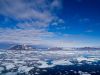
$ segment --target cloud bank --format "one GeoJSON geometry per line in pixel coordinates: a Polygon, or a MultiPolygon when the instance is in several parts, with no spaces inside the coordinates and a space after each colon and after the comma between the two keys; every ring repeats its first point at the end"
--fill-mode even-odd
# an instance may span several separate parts
{"type": "Polygon", "coordinates": [[[0,29],[0,42],[8,42],[20,44],[24,44],[37,45],[44,45],[52,47],[63,47],[70,46],[76,43],[73,43],[75,42],[65,40],[63,39],[57,39],[57,35],[55,33],[51,32],[47,32],[44,30],[39,30],[35,29],[37,30],[33,29],[29,30],[24,29],[26,30],[18,29],[9,29],[9,28],[5,30],[4,29],[0,29]]]}

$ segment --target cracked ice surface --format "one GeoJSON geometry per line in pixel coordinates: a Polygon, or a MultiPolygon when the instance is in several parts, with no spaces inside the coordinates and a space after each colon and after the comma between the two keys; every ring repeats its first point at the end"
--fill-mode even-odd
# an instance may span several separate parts
{"type": "Polygon", "coordinates": [[[21,50],[23,51],[9,50],[3,50],[1,51],[0,52],[0,71],[1,73],[4,69],[9,71],[9,70],[13,69],[17,69],[18,72],[24,72],[26,73],[31,70],[34,70],[35,67],[40,68],[48,68],[53,67],[57,65],[73,65],[75,64],[71,61],[78,61],[76,62],[81,63],[82,61],[91,62],[95,62],[100,60],[100,51],[96,50],[98,51],[94,50],[96,51],[87,51],[71,50],[67,50],[69,51],[65,50],[53,51],[54,50],[48,51],[42,51],[44,50],[38,51],[39,50],[35,51],[27,51],[21,50]]]}

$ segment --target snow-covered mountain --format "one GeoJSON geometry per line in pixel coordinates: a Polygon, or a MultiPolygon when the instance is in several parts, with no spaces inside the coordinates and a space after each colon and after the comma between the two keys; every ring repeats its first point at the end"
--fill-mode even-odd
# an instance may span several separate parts
{"type": "Polygon", "coordinates": [[[28,45],[22,44],[24,45],[15,45],[9,48],[9,50],[32,50],[32,47],[28,45]]]}
{"type": "Polygon", "coordinates": [[[62,50],[62,48],[58,47],[50,47],[42,45],[27,45],[24,44],[20,45],[14,45],[7,49],[10,50],[54,50],[54,51],[58,50],[62,50]]]}
{"type": "Polygon", "coordinates": [[[82,50],[100,50],[100,47],[83,47],[79,48],[75,48],[73,49],[82,50]]]}

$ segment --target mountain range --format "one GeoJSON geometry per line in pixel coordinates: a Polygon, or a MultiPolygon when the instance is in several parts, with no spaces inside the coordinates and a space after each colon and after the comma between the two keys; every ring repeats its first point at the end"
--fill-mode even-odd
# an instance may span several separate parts
{"type": "MultiPolygon", "coordinates": [[[[50,50],[62,50],[64,48],[58,47],[52,47],[41,45],[30,45],[20,44],[6,43],[0,43],[0,49],[4,49],[13,50],[30,50],[37,49],[50,50]]],[[[70,49],[77,50],[100,50],[100,47],[83,47],[77,48],[79,47],[75,48],[74,47],[70,49]]]]}

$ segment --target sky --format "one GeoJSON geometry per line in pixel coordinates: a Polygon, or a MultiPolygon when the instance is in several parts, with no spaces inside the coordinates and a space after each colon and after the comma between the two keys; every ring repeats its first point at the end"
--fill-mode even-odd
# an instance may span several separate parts
{"type": "Polygon", "coordinates": [[[40,45],[45,45],[55,47],[82,47],[87,46],[94,47],[100,47],[100,8],[100,0],[0,0],[0,44],[5,43],[23,44],[40,45]]]}

